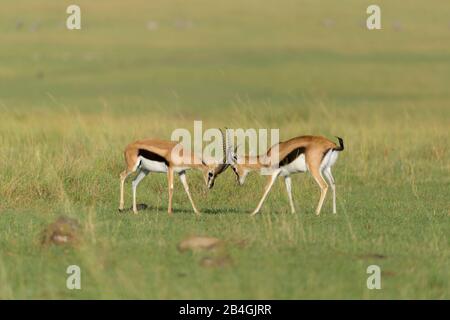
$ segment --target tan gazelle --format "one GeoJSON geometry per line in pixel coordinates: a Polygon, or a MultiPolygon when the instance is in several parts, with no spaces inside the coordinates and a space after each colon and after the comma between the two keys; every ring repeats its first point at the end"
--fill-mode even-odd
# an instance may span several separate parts
{"type": "Polygon", "coordinates": [[[319,215],[328,189],[328,185],[324,178],[330,183],[333,193],[333,213],[336,213],[336,191],[335,182],[331,170],[337,159],[339,152],[344,150],[344,146],[343,139],[337,137],[339,141],[339,146],[335,143],[321,136],[299,136],[273,146],[263,155],[253,157],[251,156],[245,156],[239,160],[235,153],[231,153],[231,165],[239,184],[243,184],[247,175],[251,171],[264,169],[266,174],[268,174],[268,179],[263,196],[252,215],[254,215],[259,212],[276,178],[280,176],[284,177],[287,192],[291,208],[291,212],[295,212],[291,189],[291,174],[309,171],[319,186],[321,191],[320,198],[316,210],[316,214],[319,215]],[[274,164],[270,159],[278,159],[274,164]]]}
{"type": "Polygon", "coordinates": [[[151,172],[162,173],[166,173],[168,180],[168,193],[169,197],[168,208],[168,213],[172,215],[172,200],[174,184],[174,175],[178,174],[195,213],[199,215],[199,211],[196,207],[189,191],[189,187],[186,178],[186,171],[190,169],[198,169],[202,171],[206,185],[209,189],[213,187],[215,178],[226,169],[228,165],[225,160],[226,150],[226,140],[222,132],[222,142],[224,158],[221,162],[206,163],[200,156],[192,153],[188,150],[184,150],[182,144],[177,142],[155,139],[151,139],[135,141],[126,147],[124,152],[126,164],[126,168],[120,175],[120,200],[119,209],[121,212],[124,208],[124,186],[126,178],[134,172],[138,172],[132,183],[133,203],[133,212],[137,214],[136,195],[137,185],[151,172]]]}

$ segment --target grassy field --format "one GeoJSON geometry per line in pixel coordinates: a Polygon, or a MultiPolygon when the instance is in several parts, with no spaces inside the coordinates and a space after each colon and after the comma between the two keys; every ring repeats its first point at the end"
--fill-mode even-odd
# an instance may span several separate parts
{"type": "MultiPolygon", "coordinates": [[[[82,10],[82,31],[65,30],[66,7],[73,2],[44,0],[35,1],[18,0],[0,4],[0,299],[33,298],[126,298],[177,299],[250,298],[289,299],[330,298],[361,299],[450,298],[450,201],[449,129],[450,103],[450,1],[376,1],[382,8],[382,31],[368,31],[364,26],[368,1],[296,1],[292,0],[166,1],[77,1],[82,10]],[[255,174],[248,177],[246,185],[237,187],[231,169],[219,177],[213,190],[206,192],[200,172],[188,172],[192,194],[203,215],[196,219],[179,182],[175,181],[174,216],[168,218],[166,176],[151,174],[139,187],[137,200],[150,206],[138,215],[118,214],[119,174],[124,167],[123,150],[126,144],[138,138],[155,137],[168,139],[175,128],[193,129],[193,120],[202,120],[204,127],[280,128],[281,140],[304,134],[342,135],[347,145],[334,168],[338,195],[338,215],[331,214],[331,200],[328,196],[320,217],[313,215],[320,192],[309,174],[293,176],[293,194],[298,213],[291,215],[282,180],[276,183],[259,216],[248,216],[262,195],[264,179],[255,174]],[[229,265],[205,268],[200,262],[211,253],[179,253],[176,244],[189,235],[213,236],[225,240],[229,265]],[[41,246],[40,232],[61,214],[77,219],[82,227],[81,243],[75,247],[41,246]],[[67,265],[78,264],[82,271],[82,290],[66,289],[67,265]],[[374,263],[382,269],[382,290],[368,290],[366,268],[374,263]]],[[[130,183],[127,184],[126,205],[131,206],[130,183]]]]}

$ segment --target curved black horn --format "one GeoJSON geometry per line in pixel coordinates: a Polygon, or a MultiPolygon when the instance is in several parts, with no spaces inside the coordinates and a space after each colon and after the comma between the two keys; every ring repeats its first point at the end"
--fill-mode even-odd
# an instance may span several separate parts
{"type": "Polygon", "coordinates": [[[227,146],[227,142],[226,137],[222,129],[219,129],[221,133],[222,137],[222,143],[223,155],[222,164],[226,163],[226,158],[227,146]]]}
{"type": "Polygon", "coordinates": [[[221,162],[217,167],[215,171],[216,171],[216,174],[223,172],[228,166],[226,159],[227,161],[227,142],[226,137],[222,129],[220,128],[218,129],[220,130],[222,137],[222,141],[223,157],[221,162]]]}

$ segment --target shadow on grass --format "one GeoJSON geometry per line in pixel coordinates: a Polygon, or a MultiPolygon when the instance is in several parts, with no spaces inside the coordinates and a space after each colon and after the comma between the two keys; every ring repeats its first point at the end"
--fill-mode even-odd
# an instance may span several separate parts
{"type": "MultiPolygon", "coordinates": [[[[209,209],[202,209],[200,214],[218,214],[239,213],[246,213],[245,211],[239,210],[236,208],[211,208],[209,209]]],[[[162,212],[167,212],[167,207],[163,206],[158,207],[149,205],[142,203],[136,205],[139,212],[153,211],[162,212]]],[[[194,214],[194,211],[191,209],[186,209],[174,208],[172,213],[185,213],[194,214]]],[[[132,213],[132,206],[118,211],[122,214],[127,213],[132,213]]]]}

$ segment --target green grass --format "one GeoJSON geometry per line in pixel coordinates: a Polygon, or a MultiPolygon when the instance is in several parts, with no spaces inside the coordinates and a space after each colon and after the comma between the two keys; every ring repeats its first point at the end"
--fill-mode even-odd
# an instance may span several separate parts
{"type": "MultiPolygon", "coordinates": [[[[82,31],[69,31],[64,28],[66,3],[44,0],[1,3],[0,19],[0,298],[151,298],[155,299],[270,298],[278,299],[325,298],[369,299],[450,298],[449,203],[450,174],[448,125],[450,117],[450,57],[449,1],[438,1],[432,6],[422,1],[377,1],[382,8],[383,31],[367,31],[362,26],[368,1],[347,0],[337,5],[335,1],[223,1],[128,1],[77,1],[82,9],[82,31]],[[332,215],[330,197],[326,200],[321,217],[313,214],[320,192],[309,174],[293,176],[293,192],[298,214],[291,214],[282,181],[276,183],[259,216],[249,217],[262,194],[264,179],[252,173],[243,187],[236,186],[231,169],[219,177],[213,190],[206,192],[200,172],[188,172],[192,194],[203,216],[196,218],[178,181],[175,186],[173,218],[167,216],[167,188],[165,175],[151,175],[138,187],[138,200],[151,206],[137,215],[118,213],[119,173],[124,168],[123,147],[135,139],[149,137],[169,138],[175,128],[193,129],[193,120],[203,120],[203,127],[279,128],[282,140],[305,133],[344,137],[347,146],[334,168],[338,191],[338,215],[332,215]],[[224,238],[233,264],[217,268],[203,268],[198,262],[210,253],[179,253],[176,247],[180,240],[194,234],[224,238]],[[82,243],[74,248],[40,246],[40,232],[61,214],[76,218],[82,225],[82,243]],[[73,263],[82,269],[82,290],[66,290],[66,268],[73,263]],[[382,267],[382,290],[368,290],[366,268],[373,263],[382,267]],[[159,21],[159,29],[150,32],[146,27],[148,20],[159,21]],[[175,25],[184,20],[192,21],[192,27],[182,30],[175,25]]],[[[131,206],[130,187],[127,183],[126,205],[131,206]]]]}

